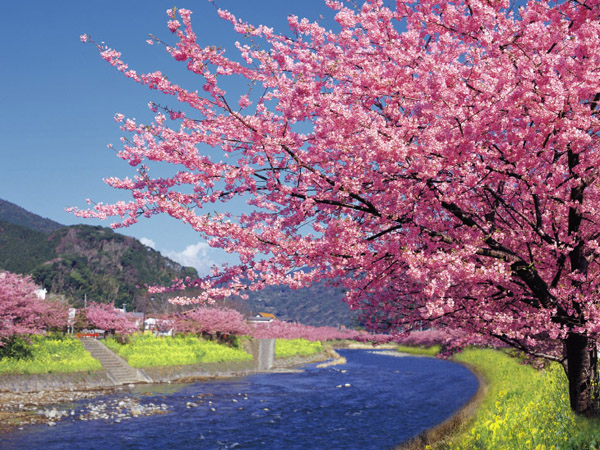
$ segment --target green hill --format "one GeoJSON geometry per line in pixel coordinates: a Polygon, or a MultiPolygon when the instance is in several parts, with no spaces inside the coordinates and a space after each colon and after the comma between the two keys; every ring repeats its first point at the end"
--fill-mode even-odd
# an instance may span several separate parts
{"type": "Polygon", "coordinates": [[[13,224],[23,226],[33,230],[45,233],[50,233],[64,226],[63,225],[51,220],[30,212],[13,203],[0,199],[0,220],[13,224]]]}
{"type": "Polygon", "coordinates": [[[0,268],[19,273],[30,273],[38,266],[56,257],[57,255],[53,243],[49,238],[48,234],[28,228],[3,221],[0,221],[0,268]]]}
{"type": "Polygon", "coordinates": [[[328,286],[321,282],[307,288],[294,290],[286,286],[269,286],[261,291],[247,293],[249,306],[254,313],[263,312],[271,313],[281,320],[293,321],[314,326],[331,326],[344,325],[348,327],[353,327],[357,325],[357,316],[342,299],[344,294],[342,289],[328,286]]]}
{"type": "Polygon", "coordinates": [[[18,273],[31,274],[36,282],[44,287],[50,292],[63,294],[72,299],[76,304],[81,302],[85,295],[87,299],[106,303],[113,302],[118,306],[126,305],[131,310],[137,296],[145,296],[144,284],[169,284],[173,278],[189,276],[196,277],[197,273],[195,269],[183,266],[167,258],[133,238],[116,233],[107,227],[80,225],[62,227],[48,234],[26,228],[22,226],[0,221],[0,268],[18,273]]]}

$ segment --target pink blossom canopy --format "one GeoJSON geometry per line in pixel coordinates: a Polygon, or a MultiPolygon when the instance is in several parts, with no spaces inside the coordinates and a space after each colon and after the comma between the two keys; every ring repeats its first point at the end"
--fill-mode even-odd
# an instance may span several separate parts
{"type": "Polygon", "coordinates": [[[128,135],[118,155],[138,170],[134,178],[107,178],[107,184],[131,193],[130,200],[76,212],[88,217],[120,217],[116,226],[127,226],[158,213],[166,213],[190,225],[213,246],[240,254],[241,265],[216,269],[212,275],[193,283],[204,291],[195,301],[204,301],[271,284],[287,284],[295,289],[323,279],[344,285],[347,303],[363,312],[369,328],[398,330],[416,324],[441,325],[503,340],[522,349],[554,355],[551,343],[572,333],[596,338],[600,329],[599,222],[600,123],[596,104],[600,99],[600,1],[566,2],[533,1],[513,12],[507,0],[397,1],[392,9],[377,0],[369,0],[354,10],[339,1],[326,2],[335,13],[335,31],[293,16],[288,17],[292,37],[275,33],[270,27],[248,25],[225,10],[218,13],[243,37],[233,57],[217,47],[198,45],[189,10],[169,10],[169,28],[178,41],[165,49],[199,78],[201,92],[176,85],[159,71],[140,75],[125,64],[117,51],[98,44],[102,57],[132,80],[172,96],[181,106],[150,104],[156,118],[144,124],[119,114],[114,117],[128,135]],[[244,213],[210,213],[212,204],[240,197],[253,209],[244,213]],[[229,78],[253,87],[237,97],[224,91],[229,78]],[[172,175],[152,178],[152,168],[160,162],[172,166],[172,175]]]}

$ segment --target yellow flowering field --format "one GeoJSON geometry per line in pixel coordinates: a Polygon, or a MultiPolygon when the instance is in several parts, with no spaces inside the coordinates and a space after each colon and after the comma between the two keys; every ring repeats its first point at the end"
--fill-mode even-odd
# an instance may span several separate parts
{"type": "Polygon", "coordinates": [[[276,339],[275,348],[275,358],[282,358],[296,356],[309,356],[321,352],[323,349],[322,345],[320,341],[311,341],[301,338],[295,339],[276,339]]]}
{"type": "Polygon", "coordinates": [[[31,353],[31,358],[22,359],[10,358],[4,358],[0,359],[0,374],[35,374],[81,372],[89,372],[103,369],[100,362],[95,359],[84,349],[83,344],[76,339],[68,337],[60,338],[36,336],[32,336],[29,346],[31,353]]]}
{"type": "Polygon", "coordinates": [[[485,377],[488,383],[488,391],[473,420],[466,424],[462,431],[429,448],[436,450],[466,450],[470,449],[493,450],[596,450],[600,449],[600,419],[589,419],[575,416],[569,406],[567,379],[561,366],[556,363],[549,364],[545,369],[539,370],[524,364],[518,359],[498,350],[472,348],[455,355],[454,360],[468,364],[485,377]]]}
{"type": "Polygon", "coordinates": [[[130,365],[137,368],[155,366],[186,365],[204,363],[251,360],[252,356],[240,348],[231,347],[212,341],[208,341],[192,335],[180,335],[173,337],[155,337],[151,334],[133,336],[128,343],[122,344],[112,339],[106,339],[105,344],[122,357],[127,360],[130,365]]]}

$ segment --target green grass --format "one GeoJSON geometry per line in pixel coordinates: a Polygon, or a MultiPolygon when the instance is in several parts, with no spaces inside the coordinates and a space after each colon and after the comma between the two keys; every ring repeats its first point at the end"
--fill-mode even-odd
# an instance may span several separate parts
{"type": "Polygon", "coordinates": [[[400,352],[415,355],[434,356],[438,354],[442,346],[436,345],[429,347],[413,347],[409,346],[399,345],[397,349],[400,352]]]}
{"type": "Polygon", "coordinates": [[[207,341],[191,335],[180,335],[173,337],[155,337],[148,334],[133,336],[128,344],[122,344],[112,339],[106,339],[105,344],[114,351],[127,360],[131,366],[139,368],[155,366],[186,365],[217,362],[242,361],[252,360],[252,356],[240,348],[234,348],[211,341],[207,341]]]}
{"type": "Polygon", "coordinates": [[[312,342],[308,340],[300,338],[301,339],[276,339],[275,348],[275,358],[284,358],[296,356],[308,356],[319,353],[323,351],[322,343],[318,341],[312,342]]]}
{"type": "Polygon", "coordinates": [[[37,374],[60,373],[97,371],[102,369],[100,362],[93,358],[84,348],[82,344],[78,340],[70,338],[59,339],[34,336],[30,346],[32,354],[32,359],[22,359],[6,358],[0,359],[0,374],[37,374]]]}
{"type": "Polygon", "coordinates": [[[464,425],[462,429],[440,442],[427,448],[437,450],[467,450],[471,449],[490,450],[500,449],[513,450],[529,449],[540,450],[600,450],[600,419],[589,419],[576,416],[571,410],[569,404],[567,379],[561,366],[556,363],[549,364],[544,370],[537,370],[502,351],[487,349],[470,348],[454,356],[453,360],[468,364],[484,376],[488,383],[488,392],[478,409],[473,419],[464,425]]]}

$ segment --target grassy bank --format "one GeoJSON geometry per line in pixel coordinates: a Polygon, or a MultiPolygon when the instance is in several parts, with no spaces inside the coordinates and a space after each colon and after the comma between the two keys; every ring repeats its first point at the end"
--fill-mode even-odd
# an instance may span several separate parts
{"type": "Polygon", "coordinates": [[[81,343],[77,340],[69,337],[59,338],[48,338],[37,336],[33,336],[30,343],[27,346],[32,357],[23,359],[13,358],[4,358],[0,359],[0,374],[36,374],[82,372],[89,372],[103,369],[100,362],[95,359],[86,351],[81,343]]]}
{"type": "Polygon", "coordinates": [[[593,420],[575,416],[570,409],[568,396],[567,379],[561,366],[557,364],[550,364],[543,370],[537,370],[502,351],[472,348],[455,355],[454,360],[469,365],[487,380],[487,393],[473,418],[456,429],[452,435],[427,447],[434,450],[502,449],[569,450],[600,450],[600,419],[593,420]]]}
{"type": "Polygon", "coordinates": [[[212,341],[208,341],[195,336],[187,335],[179,335],[172,337],[156,337],[146,334],[131,337],[126,344],[122,344],[111,338],[104,341],[106,345],[126,360],[133,367],[139,368],[157,366],[170,366],[220,362],[252,360],[252,356],[240,348],[232,347],[212,341]]]}
{"type": "Polygon", "coordinates": [[[275,358],[286,358],[296,356],[302,356],[302,357],[314,355],[323,351],[322,343],[318,341],[313,342],[305,339],[276,339],[275,346],[275,358]]]}
{"type": "Polygon", "coordinates": [[[399,352],[413,355],[428,356],[434,356],[438,354],[441,349],[441,346],[437,345],[430,347],[415,347],[399,345],[397,349],[399,352]]]}
{"type": "MultiPolygon", "coordinates": [[[[102,342],[126,360],[133,367],[140,368],[158,366],[172,366],[219,362],[248,361],[253,357],[239,346],[229,346],[190,335],[178,335],[174,337],[155,337],[149,334],[131,336],[124,344],[110,337],[102,342]]],[[[48,337],[32,336],[31,343],[26,346],[31,357],[23,359],[5,357],[0,360],[0,374],[37,374],[77,372],[102,370],[101,364],[89,354],[78,340],[67,337],[48,337]]],[[[286,358],[296,356],[304,357],[323,352],[322,342],[312,342],[305,339],[277,339],[275,350],[276,358],[286,358]]]]}

